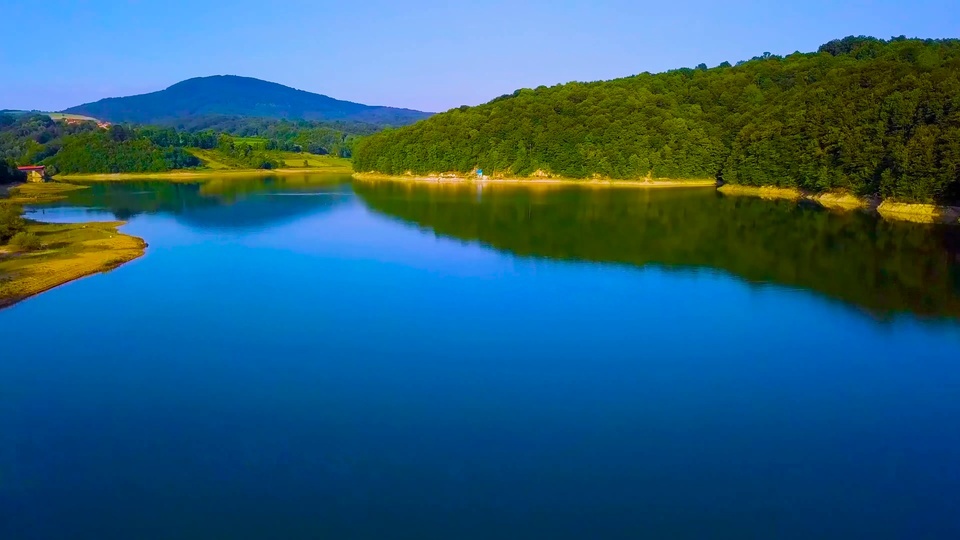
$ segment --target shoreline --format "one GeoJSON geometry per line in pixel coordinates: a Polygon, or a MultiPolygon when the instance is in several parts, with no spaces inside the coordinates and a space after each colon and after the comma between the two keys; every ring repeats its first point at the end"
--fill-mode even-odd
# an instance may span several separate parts
{"type": "Polygon", "coordinates": [[[516,178],[488,177],[481,179],[455,175],[387,175],[376,173],[353,173],[353,179],[365,181],[374,180],[417,183],[478,185],[493,184],[534,185],[575,185],[597,187],[667,188],[700,187],[716,187],[716,180],[708,179],[679,180],[675,179],[658,179],[654,180],[646,179],[631,180],[609,179],[582,179],[547,177],[516,178]]]}
{"type": "Polygon", "coordinates": [[[773,186],[746,186],[731,184],[727,184],[717,187],[717,191],[727,196],[748,196],[771,200],[809,201],[828,209],[841,211],[862,210],[875,212],[885,219],[890,220],[930,224],[960,224],[960,207],[919,203],[904,203],[891,200],[867,197],[859,197],[849,193],[835,192],[813,193],[794,188],[781,188],[773,186]]]}
{"type": "Polygon", "coordinates": [[[190,182],[198,180],[228,176],[277,176],[297,174],[352,174],[351,170],[338,167],[323,168],[319,167],[308,167],[306,168],[250,169],[179,170],[162,172],[114,173],[69,174],[59,174],[54,177],[54,181],[91,181],[102,182],[136,180],[162,180],[190,182]]]}
{"type": "Polygon", "coordinates": [[[0,198],[0,204],[12,204],[21,205],[42,204],[66,199],[66,193],[88,188],[85,186],[55,182],[44,182],[42,183],[21,183],[4,186],[0,186],[0,195],[7,194],[8,198],[0,198]]]}
{"type": "Polygon", "coordinates": [[[30,221],[26,230],[42,239],[46,249],[31,251],[18,250],[7,246],[0,247],[0,310],[63,285],[94,274],[107,272],[144,255],[148,244],[141,238],[125,234],[117,230],[127,222],[99,222],[58,224],[30,221]]]}

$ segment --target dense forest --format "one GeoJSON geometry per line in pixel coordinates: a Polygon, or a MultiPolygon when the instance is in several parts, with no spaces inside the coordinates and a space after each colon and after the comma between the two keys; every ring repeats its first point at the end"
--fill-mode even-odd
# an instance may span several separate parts
{"type": "Polygon", "coordinates": [[[207,117],[193,120],[190,125],[177,127],[116,125],[103,129],[94,122],[74,122],[56,121],[44,114],[0,114],[0,159],[19,165],[43,164],[49,166],[54,173],[158,172],[202,166],[202,162],[191,149],[210,150],[218,162],[234,167],[271,169],[282,165],[281,151],[350,157],[352,145],[357,135],[373,133],[377,128],[368,124],[356,123],[333,123],[228,117],[207,117]]]}
{"type": "Polygon", "coordinates": [[[602,82],[569,84],[520,90],[477,107],[459,107],[404,128],[389,130],[362,139],[354,148],[354,169],[392,174],[454,172],[467,173],[478,168],[488,174],[525,176],[542,173],[575,178],[712,178],[731,183],[802,188],[813,191],[839,190],[911,201],[960,201],[960,40],[877,39],[866,37],[850,37],[826,43],[816,53],[796,53],[783,57],[767,53],[734,66],[726,62],[710,70],[705,65],[602,82]]]}

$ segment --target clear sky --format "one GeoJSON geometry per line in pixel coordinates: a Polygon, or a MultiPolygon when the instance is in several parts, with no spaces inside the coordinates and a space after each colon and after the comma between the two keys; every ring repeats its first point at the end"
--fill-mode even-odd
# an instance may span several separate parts
{"type": "Polygon", "coordinates": [[[96,99],[155,91],[190,77],[218,74],[247,75],[355,102],[439,111],[464,104],[475,105],[522,87],[620,77],[636,73],[747,59],[767,51],[778,54],[813,50],[830,39],[852,35],[927,37],[960,37],[960,5],[957,0],[851,0],[757,1],[661,0],[654,2],[615,0],[530,0],[412,1],[239,0],[0,0],[0,108],[56,110],[96,99]]]}

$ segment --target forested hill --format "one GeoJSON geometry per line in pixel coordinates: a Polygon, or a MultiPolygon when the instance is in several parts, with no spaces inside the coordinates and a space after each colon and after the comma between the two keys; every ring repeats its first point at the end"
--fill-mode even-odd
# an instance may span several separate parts
{"type": "Polygon", "coordinates": [[[162,91],[126,97],[110,98],[70,108],[63,112],[87,115],[114,123],[171,124],[199,116],[218,115],[331,121],[336,120],[364,122],[379,125],[403,126],[427,117],[430,113],[399,108],[363,105],[252,78],[227,75],[196,78],[180,82],[162,91]]]}
{"type": "Polygon", "coordinates": [[[377,129],[368,124],[329,123],[229,117],[202,117],[197,125],[170,127],[119,125],[103,128],[94,121],[58,121],[45,114],[0,114],[0,183],[11,180],[4,171],[19,165],[46,165],[51,174],[146,172],[162,172],[175,169],[206,167],[219,168],[243,168],[312,167],[332,163],[319,158],[325,154],[348,159],[356,136],[371,133],[377,129]]]}
{"type": "Polygon", "coordinates": [[[733,66],[726,62],[710,70],[704,65],[657,74],[645,73],[612,81],[568,84],[519,90],[480,106],[455,109],[401,129],[389,130],[360,140],[354,149],[354,169],[392,174],[484,170],[485,174],[528,176],[538,171],[566,177],[655,178],[715,178],[732,183],[797,187],[814,191],[847,190],[861,195],[874,194],[909,201],[960,201],[960,40],[880,39],[850,36],[821,46],[818,52],[780,56],[766,54],[733,66]]]}

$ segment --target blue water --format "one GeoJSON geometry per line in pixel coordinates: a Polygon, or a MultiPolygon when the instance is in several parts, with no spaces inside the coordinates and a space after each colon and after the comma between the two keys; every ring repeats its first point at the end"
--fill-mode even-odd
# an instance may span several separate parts
{"type": "Polygon", "coordinates": [[[960,318],[898,311],[879,315],[871,308],[809,288],[750,280],[723,269],[703,266],[641,265],[514,253],[489,241],[450,236],[419,222],[376,210],[345,181],[288,191],[282,186],[200,205],[111,206],[109,194],[37,211],[36,218],[65,221],[130,217],[123,230],[150,243],[146,256],[109,273],[91,276],[0,311],[0,539],[488,538],[960,538],[960,318]]]}

